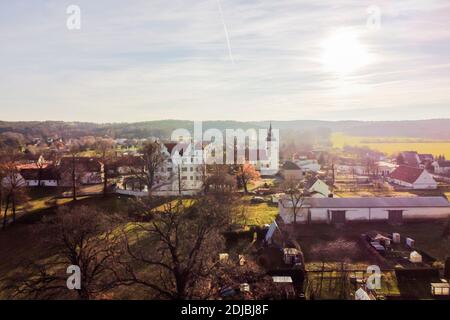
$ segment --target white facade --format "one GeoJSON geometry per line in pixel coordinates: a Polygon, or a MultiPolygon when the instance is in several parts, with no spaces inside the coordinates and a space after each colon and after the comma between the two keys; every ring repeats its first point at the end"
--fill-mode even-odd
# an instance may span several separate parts
{"type": "Polygon", "coordinates": [[[39,185],[39,180],[26,180],[26,183],[28,187],[44,186],[45,187],[57,187],[58,185],[58,181],[56,180],[41,180],[39,185]]]}
{"type": "MultiPolygon", "coordinates": [[[[438,161],[434,161],[432,164],[432,165],[434,169],[434,173],[439,174],[444,174],[442,175],[449,174],[450,172],[450,166],[444,165],[440,165],[438,161]]],[[[447,163],[447,161],[444,162],[447,163]]]]}
{"type": "Polygon", "coordinates": [[[406,181],[401,180],[392,178],[388,178],[389,181],[394,184],[404,187],[414,189],[437,189],[437,183],[434,179],[431,174],[424,170],[420,176],[415,181],[411,183],[406,181]]]}
{"type": "Polygon", "coordinates": [[[323,196],[324,197],[328,197],[331,193],[331,191],[329,187],[326,183],[319,179],[317,179],[315,183],[308,189],[308,192],[313,193],[319,194],[323,196]]]}
{"type": "Polygon", "coordinates": [[[398,165],[388,162],[384,161],[380,161],[376,163],[377,167],[377,171],[378,175],[380,175],[386,177],[390,175],[398,166],[398,165]]]}
{"type": "Polygon", "coordinates": [[[320,171],[321,167],[317,160],[307,159],[303,159],[301,160],[297,160],[293,162],[298,165],[301,170],[307,172],[316,172],[320,171]]]}
{"type": "MultiPolygon", "coordinates": [[[[424,199],[408,198],[390,198],[391,205],[381,206],[387,202],[380,198],[372,198],[364,207],[364,202],[369,198],[347,198],[305,199],[303,206],[299,206],[297,213],[297,223],[333,223],[333,214],[338,212],[346,218],[343,222],[372,221],[389,221],[391,212],[401,212],[402,220],[444,219],[450,216],[450,203],[445,199],[441,197],[421,197],[424,199]],[[354,203],[359,204],[358,208],[351,205],[354,203]],[[344,206],[348,203],[347,207],[344,206]]],[[[288,224],[293,223],[294,217],[292,205],[284,198],[279,204],[279,213],[284,222],[288,224]]]]}

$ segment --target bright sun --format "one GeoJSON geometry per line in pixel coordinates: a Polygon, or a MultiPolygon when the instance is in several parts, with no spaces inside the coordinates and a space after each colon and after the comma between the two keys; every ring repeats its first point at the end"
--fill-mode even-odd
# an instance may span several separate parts
{"type": "Polygon", "coordinates": [[[370,63],[370,56],[365,47],[358,39],[355,33],[349,30],[342,31],[339,31],[328,38],[321,43],[322,51],[321,61],[327,71],[328,71],[340,74],[349,74],[370,63]]]}

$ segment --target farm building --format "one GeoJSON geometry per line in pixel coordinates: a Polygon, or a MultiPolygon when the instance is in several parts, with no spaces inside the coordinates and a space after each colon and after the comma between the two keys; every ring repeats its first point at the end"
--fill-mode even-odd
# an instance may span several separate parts
{"type": "Polygon", "coordinates": [[[377,169],[377,174],[381,176],[386,177],[390,175],[398,166],[395,164],[388,162],[384,161],[380,161],[376,163],[377,169]]]}
{"type": "Polygon", "coordinates": [[[405,151],[401,153],[400,152],[400,156],[403,160],[403,163],[398,163],[401,164],[413,167],[419,167],[421,160],[420,162],[420,158],[417,152],[415,151],[405,151]]]}
{"type": "Polygon", "coordinates": [[[424,169],[414,167],[406,166],[399,166],[388,176],[388,181],[399,186],[411,189],[437,189],[437,182],[433,178],[431,174],[424,169]]]}
{"type": "MultiPolygon", "coordinates": [[[[445,218],[450,216],[450,202],[443,197],[372,197],[370,198],[306,198],[302,203],[297,205],[297,222],[302,223],[341,223],[357,221],[388,221],[392,223],[400,223],[405,220],[434,219],[445,218]]],[[[279,201],[279,214],[285,223],[292,223],[294,219],[293,203],[286,197],[279,201]]]]}
{"type": "Polygon", "coordinates": [[[308,181],[305,187],[305,189],[310,195],[311,193],[311,197],[326,197],[330,196],[331,192],[330,188],[329,187],[326,183],[319,179],[315,178],[308,181]]]}
{"type": "Polygon", "coordinates": [[[281,174],[284,179],[289,180],[299,180],[303,179],[304,175],[302,170],[298,165],[291,161],[286,161],[283,165],[280,171],[281,174]]]}
{"type": "Polygon", "coordinates": [[[450,161],[444,160],[440,160],[432,163],[433,169],[434,167],[434,173],[439,174],[449,174],[450,172],[450,161]]]}
{"type": "Polygon", "coordinates": [[[58,173],[54,167],[48,167],[41,169],[24,169],[19,172],[25,180],[28,187],[44,186],[47,187],[54,187],[58,186],[59,177],[58,173]]]}

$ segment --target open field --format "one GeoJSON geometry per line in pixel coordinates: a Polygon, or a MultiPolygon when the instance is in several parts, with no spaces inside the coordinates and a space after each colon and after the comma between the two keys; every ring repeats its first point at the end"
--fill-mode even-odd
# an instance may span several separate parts
{"type": "Polygon", "coordinates": [[[414,150],[420,153],[427,153],[435,155],[443,154],[448,158],[450,158],[450,141],[402,137],[370,137],[352,136],[341,133],[333,133],[331,137],[331,141],[334,148],[341,148],[347,145],[352,146],[360,147],[364,146],[384,153],[388,155],[392,155],[402,151],[414,150]]]}
{"type": "Polygon", "coordinates": [[[276,205],[268,204],[267,202],[263,203],[256,203],[258,204],[251,203],[251,196],[244,196],[242,199],[242,204],[241,209],[244,214],[245,218],[238,219],[237,223],[245,225],[260,225],[269,224],[273,222],[278,214],[278,208],[276,205]]]}

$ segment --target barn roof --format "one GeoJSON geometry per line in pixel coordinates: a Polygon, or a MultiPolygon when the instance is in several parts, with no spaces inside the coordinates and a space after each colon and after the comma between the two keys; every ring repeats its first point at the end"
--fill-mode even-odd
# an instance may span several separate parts
{"type": "Polygon", "coordinates": [[[424,169],[416,168],[417,167],[403,166],[399,166],[390,174],[390,178],[406,182],[411,183],[411,184],[417,181],[417,180],[424,171],[424,169]]]}
{"type": "Polygon", "coordinates": [[[415,166],[413,167],[419,166],[420,162],[419,156],[418,155],[416,151],[405,151],[401,153],[404,159],[405,164],[409,165],[410,166],[415,166]]]}
{"type": "Polygon", "coordinates": [[[300,167],[298,165],[291,161],[287,161],[283,164],[282,169],[287,170],[300,170],[300,167]]]}
{"type": "MultiPolygon", "coordinates": [[[[445,197],[363,197],[359,198],[305,198],[304,207],[321,208],[382,208],[397,207],[401,208],[410,207],[450,207],[450,203],[445,197]]],[[[291,207],[292,204],[287,198],[282,201],[283,206],[291,207]]]]}

